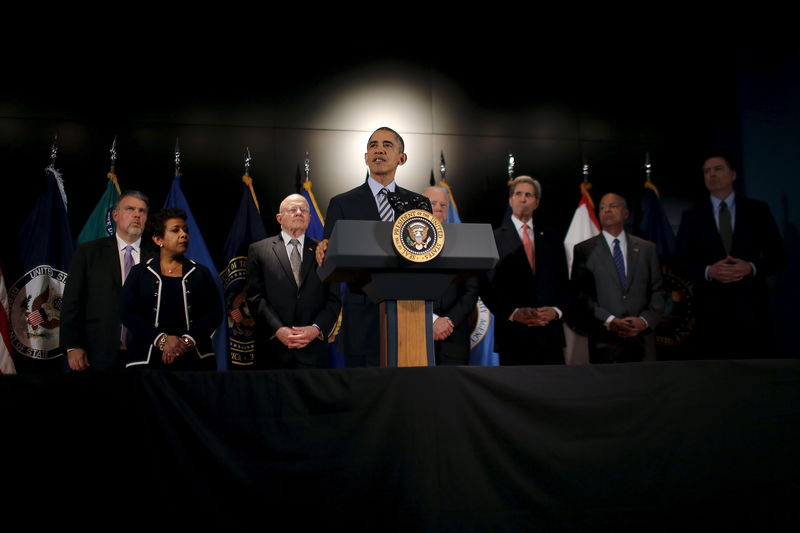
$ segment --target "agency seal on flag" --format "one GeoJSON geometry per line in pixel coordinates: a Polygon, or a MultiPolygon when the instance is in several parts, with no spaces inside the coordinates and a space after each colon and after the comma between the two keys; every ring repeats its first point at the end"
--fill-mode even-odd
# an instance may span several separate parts
{"type": "Polygon", "coordinates": [[[60,317],[63,291],[68,274],[47,265],[41,265],[30,270],[17,281],[8,292],[11,327],[10,335],[12,344],[17,352],[24,356],[35,359],[50,360],[63,354],[59,345],[60,317]]]}
{"type": "Polygon", "coordinates": [[[411,262],[427,262],[437,257],[443,248],[445,240],[443,225],[429,212],[419,209],[412,209],[397,217],[392,230],[392,238],[395,249],[402,256],[411,262]]]}

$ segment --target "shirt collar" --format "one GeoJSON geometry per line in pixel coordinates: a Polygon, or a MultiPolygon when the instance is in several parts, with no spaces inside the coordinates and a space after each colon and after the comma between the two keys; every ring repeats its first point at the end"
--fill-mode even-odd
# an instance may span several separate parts
{"type": "Polygon", "coordinates": [[[613,250],[613,243],[614,239],[619,239],[621,247],[627,243],[626,239],[626,235],[625,230],[622,230],[620,234],[616,237],[604,230],[603,229],[602,234],[606,241],[609,247],[613,250]]]}
{"type": "Polygon", "coordinates": [[[395,192],[396,188],[396,182],[394,179],[392,182],[385,186],[376,180],[370,175],[367,181],[368,184],[372,193],[373,197],[377,196],[381,189],[386,188],[391,192],[395,192]]]}
{"type": "MultiPolygon", "coordinates": [[[[115,232],[115,237],[117,241],[118,251],[123,251],[128,244],[115,232]]],[[[141,237],[131,244],[133,246],[133,250],[138,253],[140,249],[141,241],[141,237]]]]}
{"type": "Polygon", "coordinates": [[[526,224],[533,230],[533,221],[532,219],[525,223],[512,214],[510,218],[516,229],[518,233],[520,233],[523,225],[526,224]]]}
{"type": "MultiPolygon", "coordinates": [[[[293,237],[283,230],[281,230],[281,236],[286,247],[290,246],[290,241],[293,237]]],[[[300,236],[296,237],[299,242],[300,248],[302,249],[304,245],[305,234],[301,234],[300,236]]]]}
{"type": "Polygon", "coordinates": [[[733,206],[735,199],[735,192],[731,192],[726,198],[722,199],[717,198],[716,196],[710,195],[711,200],[715,213],[719,211],[720,204],[724,199],[726,205],[729,209],[733,206]]]}

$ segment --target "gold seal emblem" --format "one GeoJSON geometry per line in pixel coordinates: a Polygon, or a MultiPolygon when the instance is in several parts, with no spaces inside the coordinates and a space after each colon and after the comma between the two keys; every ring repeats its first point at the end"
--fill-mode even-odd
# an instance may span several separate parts
{"type": "Polygon", "coordinates": [[[394,223],[392,231],[393,244],[397,252],[406,259],[413,262],[427,262],[437,257],[443,248],[445,240],[443,225],[431,214],[426,211],[418,209],[412,209],[399,216],[394,223]]]}

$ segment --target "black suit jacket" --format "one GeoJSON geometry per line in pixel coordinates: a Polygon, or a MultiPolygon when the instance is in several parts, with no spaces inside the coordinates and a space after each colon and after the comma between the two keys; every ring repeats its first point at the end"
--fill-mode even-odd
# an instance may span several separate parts
{"type": "Polygon", "coordinates": [[[736,195],[736,215],[733,235],[731,255],[754,264],[756,268],[756,275],[734,283],[726,284],[705,279],[705,267],[727,257],[714,218],[712,204],[708,197],[683,213],[677,239],[676,268],[695,283],[695,296],[703,313],[726,312],[729,304],[733,304],[739,317],[744,320],[762,321],[767,302],[765,278],[777,272],[786,261],[786,254],[780,234],[768,207],[765,203],[736,195]]]}
{"type": "Polygon", "coordinates": [[[183,274],[180,280],[180,294],[175,296],[181,299],[177,302],[173,301],[172,309],[180,309],[179,316],[166,317],[164,309],[165,296],[170,292],[162,290],[165,283],[159,260],[154,258],[136,265],[129,273],[120,295],[120,314],[122,321],[133,336],[128,348],[126,368],[166,368],[174,370],[211,370],[214,366],[214,355],[211,344],[211,336],[219,324],[222,313],[222,304],[214,280],[214,276],[208,268],[182,256],[181,261],[183,274]],[[152,344],[161,333],[180,336],[185,334],[191,336],[196,344],[169,366],[161,364],[162,353],[152,344]],[[170,331],[165,330],[165,324],[180,324],[178,330],[170,331]]]}
{"type": "Polygon", "coordinates": [[[337,284],[322,283],[317,274],[315,257],[317,241],[305,236],[300,275],[301,283],[299,288],[295,282],[285,244],[280,234],[251,244],[248,255],[248,305],[256,321],[256,365],[261,368],[288,367],[306,367],[327,368],[327,340],[336,324],[341,305],[337,284]],[[302,349],[289,349],[274,336],[279,327],[307,326],[314,324],[319,325],[325,340],[314,340],[302,349]]]}
{"type": "MultiPolygon", "coordinates": [[[[116,237],[112,236],[80,244],[72,259],[64,292],[61,315],[60,346],[65,350],[69,348],[81,348],[86,350],[91,369],[100,371],[121,370],[126,362],[120,358],[120,329],[119,298],[122,285],[120,263],[116,237]]],[[[142,245],[140,263],[153,256],[146,247],[142,245]]]]}
{"type": "Polygon", "coordinates": [[[471,277],[461,283],[448,286],[443,295],[433,303],[433,313],[440,316],[450,318],[454,325],[454,330],[448,338],[435,343],[436,360],[438,365],[469,365],[470,334],[471,330],[469,319],[470,314],[474,312],[479,292],[479,285],[476,277],[471,277]]]}
{"type": "Polygon", "coordinates": [[[764,203],[736,194],[735,199],[736,213],[732,243],[731,256],[753,263],[757,274],[736,282],[724,284],[718,281],[705,279],[705,267],[727,257],[715,222],[711,200],[706,197],[684,212],[677,237],[675,268],[694,283],[695,313],[701,333],[715,335],[721,331],[727,338],[742,339],[769,335],[769,310],[766,277],[776,273],[786,263],[786,254],[780,234],[768,206],[764,203]]]}
{"type": "MultiPolygon", "coordinates": [[[[379,330],[378,326],[379,312],[378,305],[372,302],[356,284],[348,284],[343,303],[343,320],[341,336],[341,345],[345,354],[347,367],[379,366],[379,330]]],[[[376,202],[366,181],[362,185],[332,198],[326,212],[325,239],[330,238],[337,221],[342,219],[349,220],[380,220],[376,202]]],[[[426,198],[421,195],[397,186],[395,191],[402,201],[411,201],[413,197],[426,198]]]]}
{"type": "Polygon", "coordinates": [[[495,350],[500,356],[501,364],[564,364],[563,349],[565,341],[561,320],[551,321],[547,326],[531,327],[507,320],[515,309],[525,307],[537,308],[544,306],[557,307],[565,314],[569,312],[571,301],[564,247],[561,239],[549,229],[534,225],[534,239],[536,274],[531,271],[521,240],[510,218],[493,231],[500,259],[495,267],[483,280],[480,297],[495,316],[495,350]]]}
{"type": "Polygon", "coordinates": [[[579,307],[574,314],[583,318],[582,324],[589,334],[589,340],[596,348],[598,344],[637,344],[637,359],[656,360],[656,347],[654,329],[664,309],[665,302],[660,265],[655,244],[626,233],[627,249],[627,279],[624,287],[620,285],[612,253],[603,235],[601,234],[575,245],[571,279],[576,289],[579,307]],[[611,315],[618,318],[643,317],[650,327],[638,335],[636,340],[623,339],[604,328],[605,320],[611,315]]]}

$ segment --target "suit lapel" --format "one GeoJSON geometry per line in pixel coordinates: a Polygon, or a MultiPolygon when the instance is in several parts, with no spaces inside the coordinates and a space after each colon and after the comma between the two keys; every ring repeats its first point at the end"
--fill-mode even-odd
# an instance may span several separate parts
{"type": "Polygon", "coordinates": [[[315,243],[307,235],[305,238],[302,262],[300,275],[301,285],[304,285],[306,278],[314,267],[312,266],[316,263],[315,252],[315,243]]]}
{"type": "MultiPolygon", "coordinates": [[[[625,293],[625,288],[622,287],[620,282],[613,256],[613,249],[606,240],[602,233],[594,238],[598,241],[596,243],[596,248],[600,255],[601,264],[607,271],[609,275],[622,293],[625,293]]],[[[629,266],[626,270],[626,281],[630,286],[630,259],[628,259],[629,266]]],[[[630,242],[628,242],[628,251],[630,255],[630,242]]]]}
{"type": "Polygon", "coordinates": [[[122,273],[119,256],[119,252],[117,249],[117,242],[116,237],[113,235],[106,240],[105,251],[104,253],[107,255],[107,260],[110,266],[113,265],[114,271],[117,275],[113,276],[114,279],[114,283],[117,288],[122,288],[122,273]]]}
{"type": "MultiPolygon", "coordinates": [[[[702,210],[703,214],[703,223],[708,232],[709,238],[707,242],[712,243],[718,249],[716,254],[722,258],[726,257],[724,246],[715,220],[713,203],[709,197],[706,201],[706,207],[702,210]]],[[[735,239],[735,231],[734,233],[734,241],[735,239]]]]}
{"type": "Polygon", "coordinates": [[[272,247],[275,254],[288,279],[297,287],[294,276],[288,256],[286,246],[280,234],[273,243],[272,247]]]}
{"type": "Polygon", "coordinates": [[[637,242],[635,242],[626,232],[627,250],[627,269],[626,274],[627,286],[626,291],[632,284],[633,278],[639,261],[640,253],[640,248],[637,242]]]}
{"type": "Polygon", "coordinates": [[[380,214],[379,214],[376,201],[366,180],[359,190],[361,198],[358,202],[365,206],[365,213],[369,216],[364,218],[367,220],[373,220],[380,221],[380,214]]]}

